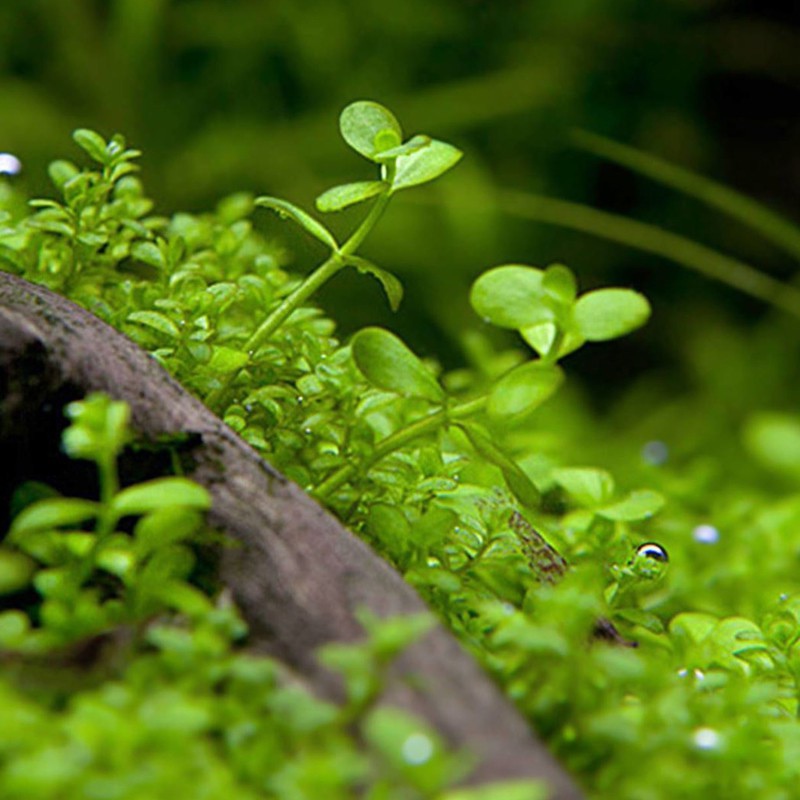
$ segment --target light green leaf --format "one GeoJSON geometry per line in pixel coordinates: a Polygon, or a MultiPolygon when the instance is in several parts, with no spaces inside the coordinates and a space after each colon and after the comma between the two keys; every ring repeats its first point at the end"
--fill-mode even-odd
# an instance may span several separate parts
{"type": "Polygon", "coordinates": [[[535,360],[520,365],[504,375],[495,383],[490,392],[487,405],[487,414],[496,419],[505,419],[522,416],[530,412],[547,400],[560,387],[564,377],[562,370],[554,365],[546,365],[535,360]]]}
{"type": "Polygon", "coordinates": [[[463,431],[478,454],[501,470],[508,486],[512,493],[526,506],[534,508],[538,507],[540,496],[539,491],[530,479],[517,463],[500,449],[486,432],[474,424],[459,423],[458,427],[463,431]]]}
{"type": "Polygon", "coordinates": [[[210,497],[205,488],[185,478],[179,477],[167,477],[144,482],[122,490],[114,498],[111,504],[112,510],[119,516],[131,514],[141,514],[169,507],[183,507],[206,511],[211,505],[210,497]]]}
{"type": "Polygon", "coordinates": [[[380,153],[400,145],[402,141],[402,130],[399,123],[392,113],[382,105],[372,101],[357,101],[350,104],[341,112],[339,123],[341,135],[349,146],[370,160],[377,161],[380,153]]]}
{"type": "Polygon", "coordinates": [[[582,295],[577,301],[574,308],[574,317],[581,334],[587,341],[601,341],[615,338],[626,334],[643,325],[650,316],[650,305],[644,296],[631,290],[615,288],[595,290],[582,295]]]}
{"type": "Polygon", "coordinates": [[[396,147],[381,151],[376,157],[377,162],[384,163],[396,158],[409,155],[429,145],[432,141],[431,137],[424,135],[416,135],[408,141],[396,147]]]}
{"type": "Polygon", "coordinates": [[[177,325],[168,317],[160,312],[150,311],[136,311],[128,315],[127,320],[133,322],[140,324],[157,331],[171,338],[178,338],[180,335],[180,331],[177,325]]]}
{"type": "Polygon", "coordinates": [[[389,184],[382,181],[362,181],[335,186],[321,194],[316,200],[316,206],[319,211],[327,213],[341,210],[347,207],[364,201],[389,190],[389,184]]]}
{"type": "Polygon", "coordinates": [[[576,500],[584,506],[596,506],[607,502],[614,490],[614,482],[612,476],[605,470],[594,468],[557,468],[552,472],[553,479],[576,500]]]}
{"type": "Polygon", "coordinates": [[[405,396],[425,398],[434,402],[441,402],[444,398],[444,392],[434,376],[408,347],[395,335],[381,328],[371,327],[359,331],[352,340],[352,351],[355,362],[368,381],[379,388],[405,396]]]}
{"type": "Polygon", "coordinates": [[[685,612],[677,615],[670,621],[668,628],[671,634],[679,636],[683,636],[693,643],[698,644],[702,643],[716,626],[718,622],[717,618],[710,614],[695,612],[685,612]]]}
{"type": "Polygon", "coordinates": [[[648,519],[661,510],[665,502],[664,496],[654,490],[638,490],[630,493],[622,500],[598,510],[597,514],[608,519],[619,521],[634,521],[648,519]]]}
{"type": "Polygon", "coordinates": [[[76,129],[72,135],[74,141],[87,153],[96,161],[102,164],[106,164],[110,159],[107,149],[107,144],[103,138],[97,133],[88,129],[76,129]]]}
{"type": "Polygon", "coordinates": [[[568,305],[575,301],[577,294],[577,282],[575,277],[571,270],[565,266],[559,264],[555,264],[550,266],[546,269],[542,278],[542,288],[545,293],[562,305],[568,305]]]}
{"type": "Polygon", "coordinates": [[[10,529],[9,536],[15,538],[29,532],[51,529],[56,527],[71,526],[97,517],[101,508],[98,503],[82,499],[57,497],[41,500],[25,508],[14,520],[10,529]]]}
{"type": "MultiPolygon", "coordinates": [[[[55,160],[48,165],[48,175],[55,186],[59,189],[63,187],[65,183],[75,177],[79,172],[78,168],[71,162],[64,160],[55,160]]],[[[58,207],[56,203],[50,207],[58,207]]]]}
{"type": "Polygon", "coordinates": [[[135,258],[142,262],[158,268],[163,268],[165,265],[164,257],[159,247],[154,242],[136,242],[131,249],[131,255],[135,258]]]}
{"type": "Polygon", "coordinates": [[[336,252],[339,246],[334,236],[325,226],[301,209],[285,200],[268,196],[261,196],[255,199],[255,205],[271,209],[281,217],[285,219],[291,219],[308,233],[336,252]]]}
{"type": "Polygon", "coordinates": [[[744,442],[748,450],[763,464],[772,469],[800,479],[800,416],[773,412],[764,412],[754,415],[748,420],[744,432],[744,442]]]}
{"type": "Polygon", "coordinates": [[[554,317],[552,309],[545,303],[542,286],[543,271],[523,265],[503,265],[489,270],[477,278],[472,287],[470,295],[470,301],[476,313],[486,321],[503,328],[518,329],[552,321],[554,317]]]}
{"type": "Polygon", "coordinates": [[[520,333],[525,341],[541,356],[548,355],[555,341],[558,330],[557,326],[551,322],[545,322],[520,329],[520,333]]]}
{"type": "Polygon", "coordinates": [[[346,263],[354,267],[363,274],[369,274],[378,280],[382,286],[389,302],[390,307],[392,311],[397,311],[402,300],[404,292],[402,284],[393,274],[381,268],[364,258],[357,256],[349,256],[345,258],[346,263]]]}
{"type": "Polygon", "coordinates": [[[396,161],[396,171],[392,185],[392,192],[404,189],[431,181],[450,169],[461,159],[463,153],[452,145],[433,139],[428,145],[408,155],[398,157],[396,161]]]}
{"type": "Polygon", "coordinates": [[[510,780],[499,782],[495,781],[488,785],[465,788],[458,788],[441,794],[440,800],[547,800],[551,793],[546,783],[529,780],[510,780]]]}
{"type": "Polygon", "coordinates": [[[134,529],[134,537],[136,544],[136,551],[140,556],[158,548],[171,544],[180,542],[190,537],[199,527],[200,519],[196,511],[185,507],[179,507],[172,505],[155,510],[141,518],[137,523],[134,529]]]}
{"type": "Polygon", "coordinates": [[[220,373],[228,373],[236,371],[245,366],[249,361],[249,357],[247,353],[228,347],[215,344],[212,348],[212,355],[208,366],[213,370],[220,373]]]}

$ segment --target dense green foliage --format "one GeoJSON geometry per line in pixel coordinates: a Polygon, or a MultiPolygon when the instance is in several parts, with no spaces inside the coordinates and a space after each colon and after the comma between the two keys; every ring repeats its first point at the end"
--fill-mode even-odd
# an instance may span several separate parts
{"type": "MultiPolygon", "coordinates": [[[[401,299],[398,279],[355,253],[396,191],[436,177],[458,160],[454,147],[421,136],[404,141],[396,119],[376,104],[353,104],[341,116],[342,135],[353,148],[378,166],[378,179],[339,186],[317,198],[320,212],[371,201],[370,210],[343,245],[315,218],[284,200],[236,195],[221,202],[214,213],[155,217],[132,166],[137,153],[86,130],[74,136],[95,164],[84,170],[61,160],[50,167],[59,200],[37,202],[31,215],[10,206],[0,237],[3,267],[69,295],[138,341],[269,460],[321,500],[395,564],[493,674],[592,795],[638,798],[686,796],[790,797],[797,780],[800,615],[794,564],[800,503],[749,465],[734,469],[725,450],[699,455],[686,444],[709,397],[659,407],[660,415],[688,429],[679,461],[659,439],[616,439],[596,421],[557,363],[581,346],[627,334],[646,321],[651,307],[641,295],[629,289],[601,289],[579,294],[574,274],[561,264],[542,269],[516,264],[495,267],[476,279],[469,298],[478,315],[463,342],[467,364],[449,373],[416,356],[394,333],[366,327],[344,345],[334,335],[335,324],[307,299],[320,284],[349,265],[378,278],[393,306],[401,299]],[[306,280],[284,270],[283,252],[254,229],[250,217],[258,205],[274,209],[312,235],[329,252],[306,280]],[[603,616],[641,645],[635,649],[588,641],[603,616]],[[519,332],[511,347],[495,347],[488,325],[519,332]],[[673,566],[666,575],[660,547],[639,547],[650,539],[668,548],[673,566]]],[[[773,414],[752,417],[745,437],[752,454],[796,479],[799,447],[795,418],[773,414]]],[[[650,390],[628,400],[628,411],[656,403],[650,390]]],[[[742,345],[752,357],[772,339],[742,345]]],[[[734,341],[732,335],[717,343],[719,354],[734,341]]]]}

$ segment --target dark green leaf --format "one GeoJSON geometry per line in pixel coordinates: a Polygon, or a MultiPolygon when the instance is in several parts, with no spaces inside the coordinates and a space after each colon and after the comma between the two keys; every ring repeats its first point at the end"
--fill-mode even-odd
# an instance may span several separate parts
{"type": "Polygon", "coordinates": [[[522,364],[500,378],[491,389],[488,400],[487,411],[490,416],[496,419],[505,419],[525,415],[546,401],[560,386],[564,378],[562,370],[557,366],[544,364],[536,360],[522,364]]]}
{"type": "Polygon", "coordinates": [[[308,233],[334,251],[338,251],[338,244],[332,233],[323,225],[300,208],[282,199],[266,196],[261,196],[255,199],[255,205],[271,209],[284,219],[291,219],[308,233]]]}
{"type": "Polygon", "coordinates": [[[403,287],[400,281],[391,273],[381,268],[364,258],[357,256],[347,256],[345,262],[354,267],[363,274],[369,274],[378,280],[382,286],[389,302],[390,307],[392,311],[397,311],[402,300],[403,296],[403,287]]]}
{"type": "Polygon", "coordinates": [[[359,369],[372,384],[379,388],[405,396],[424,398],[438,403],[444,399],[444,392],[434,376],[408,347],[395,335],[383,329],[372,327],[359,331],[352,340],[352,348],[354,359],[359,369]]]}

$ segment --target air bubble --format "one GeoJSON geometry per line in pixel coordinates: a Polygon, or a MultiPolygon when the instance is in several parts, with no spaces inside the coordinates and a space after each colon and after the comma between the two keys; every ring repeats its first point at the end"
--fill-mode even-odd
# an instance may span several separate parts
{"type": "Polygon", "coordinates": [[[719,748],[720,744],[720,736],[718,732],[712,728],[706,727],[702,727],[695,730],[692,737],[694,744],[698,749],[705,750],[714,750],[719,748]]]}
{"type": "Polygon", "coordinates": [[[656,543],[650,542],[640,545],[637,549],[636,553],[637,557],[648,558],[662,563],[666,563],[670,560],[666,549],[656,543]]]}
{"type": "Polygon", "coordinates": [[[2,152],[0,155],[0,174],[12,175],[16,175],[22,170],[22,162],[17,157],[10,153],[2,152]]]}
{"type": "Polygon", "coordinates": [[[658,466],[663,464],[669,459],[669,448],[663,441],[653,440],[644,444],[641,451],[642,460],[649,464],[658,466]]]}
{"type": "Polygon", "coordinates": [[[434,747],[430,737],[422,733],[413,733],[406,738],[402,745],[401,750],[402,757],[405,762],[412,765],[420,765],[425,763],[430,760],[434,752],[434,747]]]}
{"type": "Polygon", "coordinates": [[[720,537],[720,534],[717,528],[708,524],[702,524],[695,527],[692,533],[694,540],[702,544],[714,544],[718,542],[720,537]]]}

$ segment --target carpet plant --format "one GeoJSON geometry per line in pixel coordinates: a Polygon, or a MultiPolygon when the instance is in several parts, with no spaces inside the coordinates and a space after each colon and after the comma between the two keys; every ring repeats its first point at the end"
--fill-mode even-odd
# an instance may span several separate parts
{"type": "MultiPolygon", "coordinates": [[[[269,461],[328,507],[395,565],[492,674],[591,797],[657,798],[706,796],[790,798],[799,777],[800,602],[795,572],[800,506],[796,493],[724,479],[724,454],[672,465],[668,445],[609,436],[597,446],[602,430],[565,376],[572,351],[634,332],[651,314],[649,301],[628,287],[579,292],[576,275],[564,265],[506,264],[489,269],[474,281],[470,295],[476,323],[463,339],[465,363],[444,372],[434,358],[420,358],[389,330],[369,327],[341,343],[332,320],[311,300],[315,290],[349,266],[380,282],[393,309],[403,298],[398,278],[359,253],[395,194],[440,177],[458,162],[459,150],[424,134],[405,138],[396,117],[377,103],[360,101],[343,110],[339,125],[345,142],[373,165],[378,174],[327,190],[315,202],[321,214],[363,204],[369,210],[342,243],[318,218],[283,199],[242,194],[224,198],[213,212],[158,216],[135,173],[138,154],[122,139],[79,129],[74,137],[91,164],[56,161],[49,168],[58,199],[32,201],[27,211],[9,197],[0,232],[0,266],[63,293],[135,339],[269,461]],[[286,269],[287,252],[252,223],[259,207],[275,212],[304,230],[325,253],[306,278],[286,269]],[[492,328],[511,331],[516,342],[498,348],[492,328]]],[[[343,787],[349,778],[333,762],[340,747],[361,777],[364,763],[337,729],[320,752],[315,727],[326,713],[304,698],[314,722],[298,724],[289,777],[312,768],[320,781],[328,765],[343,787]]],[[[800,454],[793,416],[754,416],[745,435],[752,454],[797,479],[800,454]]],[[[129,570],[137,534],[104,566],[98,559],[114,529],[113,498],[134,490],[109,488],[99,507],[82,500],[83,520],[99,514],[94,543],[81,534],[93,570],[129,570]]],[[[206,624],[220,608],[199,596],[180,574],[175,597],[144,598],[206,624]]],[[[140,654],[130,663],[133,676],[160,670],[171,655],[140,654]]],[[[208,710],[176,711],[176,728],[207,729],[208,710]]],[[[135,595],[93,613],[117,624],[137,601],[135,595]]],[[[134,679],[127,679],[121,703],[143,702],[134,679]]],[[[263,668],[274,686],[275,665],[243,669],[257,685],[263,668]]],[[[278,796],[305,797],[302,791],[279,782],[269,785],[278,796]]],[[[121,690],[99,687],[87,702],[96,715],[104,693],[121,690]]],[[[3,551],[9,565],[39,554],[24,551],[3,551]]],[[[70,728],[71,713],[35,707],[70,728]]],[[[31,699],[14,695],[20,714],[34,715],[31,699]]],[[[170,629],[167,642],[204,637],[170,629]]],[[[409,731],[406,721],[388,720],[386,731],[409,731]]],[[[12,525],[11,544],[24,525],[28,509],[12,525]]],[[[355,669],[360,657],[328,658],[355,669]]],[[[29,636],[18,613],[11,630],[29,636]]]]}

